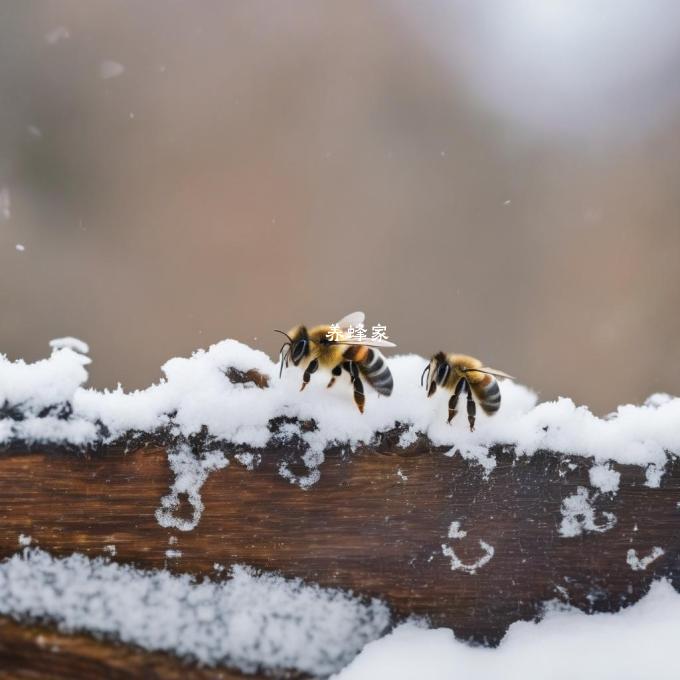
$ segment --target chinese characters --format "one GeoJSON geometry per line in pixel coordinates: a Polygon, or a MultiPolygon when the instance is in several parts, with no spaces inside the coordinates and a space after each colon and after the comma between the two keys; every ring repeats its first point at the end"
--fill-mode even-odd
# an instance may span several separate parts
{"type": "MultiPolygon", "coordinates": [[[[326,338],[332,342],[342,342],[348,340],[360,343],[368,338],[368,332],[363,323],[355,324],[343,329],[337,324],[331,324],[329,330],[326,334],[326,338]]],[[[370,340],[375,341],[386,341],[390,338],[387,334],[387,327],[379,323],[371,327],[371,333],[370,340]]]]}

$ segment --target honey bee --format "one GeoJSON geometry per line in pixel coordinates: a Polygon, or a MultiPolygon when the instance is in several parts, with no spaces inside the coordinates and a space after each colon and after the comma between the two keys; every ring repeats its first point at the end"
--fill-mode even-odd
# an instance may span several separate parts
{"type": "Polygon", "coordinates": [[[321,325],[308,329],[303,325],[296,326],[287,333],[279,330],[274,331],[286,336],[287,340],[281,348],[280,353],[281,360],[280,376],[284,366],[288,367],[290,359],[295,366],[304,365],[303,381],[300,390],[304,390],[310,380],[312,374],[320,368],[328,369],[332,373],[327,387],[330,388],[341,374],[343,369],[349,373],[354,392],[354,400],[360,412],[364,411],[365,396],[362,376],[380,394],[389,396],[393,388],[393,378],[385,360],[378,348],[395,347],[394,343],[384,340],[365,337],[363,326],[365,316],[363,312],[355,312],[348,315],[332,326],[321,325]],[[353,337],[350,328],[361,328],[363,332],[362,337],[353,337]]]}
{"type": "Polygon", "coordinates": [[[476,414],[475,397],[487,415],[493,415],[499,410],[501,401],[500,389],[496,377],[515,379],[503,371],[483,366],[481,361],[471,356],[439,352],[433,356],[421,375],[421,385],[425,385],[430,398],[435,392],[438,385],[453,392],[448,405],[448,424],[455,417],[459,398],[464,388],[467,396],[467,413],[470,430],[474,430],[476,414]]]}

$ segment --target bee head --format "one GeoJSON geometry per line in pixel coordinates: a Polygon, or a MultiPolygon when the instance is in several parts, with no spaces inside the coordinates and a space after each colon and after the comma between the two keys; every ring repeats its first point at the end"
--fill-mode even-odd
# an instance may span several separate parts
{"type": "Polygon", "coordinates": [[[443,352],[439,352],[433,356],[421,375],[421,386],[423,383],[428,391],[428,397],[432,396],[435,392],[438,385],[444,385],[450,374],[451,368],[443,352]]]}
{"type": "Polygon", "coordinates": [[[290,359],[296,367],[300,362],[309,352],[309,338],[307,330],[305,326],[299,325],[287,333],[279,330],[274,331],[286,336],[287,340],[282,346],[280,350],[281,363],[280,366],[280,377],[284,366],[288,367],[290,359]]]}
{"type": "Polygon", "coordinates": [[[292,343],[290,351],[291,359],[294,365],[298,366],[300,362],[309,352],[309,339],[306,331],[303,327],[304,334],[296,338],[292,343]]]}

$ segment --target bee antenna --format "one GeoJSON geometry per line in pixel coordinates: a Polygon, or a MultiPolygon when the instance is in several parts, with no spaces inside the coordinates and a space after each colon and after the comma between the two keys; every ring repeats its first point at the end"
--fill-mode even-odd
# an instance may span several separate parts
{"type": "Polygon", "coordinates": [[[274,329],[274,331],[283,335],[287,338],[289,342],[292,342],[292,340],[288,334],[280,330],[276,329],[274,329]]]}
{"type": "Polygon", "coordinates": [[[428,363],[423,371],[421,375],[421,379],[420,380],[421,386],[424,386],[424,378],[427,372],[429,378],[429,376],[430,364],[428,363]]]}
{"type": "Polygon", "coordinates": [[[281,359],[280,364],[280,369],[279,376],[281,379],[284,363],[288,366],[288,357],[291,351],[290,347],[290,343],[286,343],[281,347],[280,354],[281,359]],[[284,347],[288,347],[287,352],[283,353],[284,347]]]}

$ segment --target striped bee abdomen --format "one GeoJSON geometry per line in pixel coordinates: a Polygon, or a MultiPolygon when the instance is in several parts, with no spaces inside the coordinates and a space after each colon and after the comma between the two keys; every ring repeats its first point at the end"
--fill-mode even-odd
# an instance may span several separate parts
{"type": "Polygon", "coordinates": [[[495,413],[499,410],[501,402],[501,396],[498,381],[490,375],[486,375],[484,379],[479,383],[471,385],[477,399],[482,408],[487,414],[491,415],[495,413]]]}
{"type": "Polygon", "coordinates": [[[391,394],[393,387],[393,378],[384,358],[380,352],[373,348],[368,348],[365,358],[358,363],[360,371],[370,385],[379,393],[386,396],[391,394]]]}

